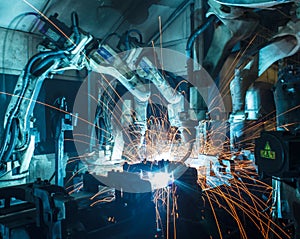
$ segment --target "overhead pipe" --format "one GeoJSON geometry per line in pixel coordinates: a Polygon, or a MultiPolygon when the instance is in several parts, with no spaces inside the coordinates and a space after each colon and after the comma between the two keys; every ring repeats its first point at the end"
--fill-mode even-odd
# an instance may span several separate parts
{"type": "Polygon", "coordinates": [[[192,57],[193,49],[193,45],[195,41],[204,31],[208,29],[208,27],[218,18],[214,15],[211,15],[207,20],[207,22],[201,25],[192,33],[188,39],[186,46],[186,55],[187,69],[187,73],[189,82],[191,82],[192,78],[193,68],[193,61],[192,57]]]}

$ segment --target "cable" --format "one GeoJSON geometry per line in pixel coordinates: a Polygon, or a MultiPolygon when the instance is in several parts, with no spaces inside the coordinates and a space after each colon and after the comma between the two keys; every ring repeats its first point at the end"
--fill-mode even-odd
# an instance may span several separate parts
{"type": "Polygon", "coordinates": [[[33,12],[25,12],[27,13],[23,13],[15,17],[9,24],[7,28],[7,29],[3,42],[3,54],[2,65],[4,69],[5,50],[6,44],[6,43],[8,35],[9,29],[13,30],[14,32],[20,23],[24,18],[24,17],[32,15],[37,17],[38,18],[42,17],[37,13],[33,12]],[[16,20],[17,20],[19,19],[18,23],[15,25],[14,29],[12,29],[12,25],[14,24],[16,20]]]}
{"type": "Polygon", "coordinates": [[[39,58],[54,56],[58,56],[62,55],[63,51],[59,51],[57,52],[43,52],[36,55],[32,57],[26,65],[24,70],[23,83],[22,91],[19,93],[17,102],[15,107],[11,113],[10,111],[10,118],[14,117],[16,113],[19,108],[20,103],[25,93],[29,80],[29,76],[31,73],[31,69],[35,62],[39,60],[41,59],[39,58]]]}
{"type": "Polygon", "coordinates": [[[192,152],[194,144],[192,141],[190,144],[189,142],[189,147],[187,152],[179,162],[180,162],[184,163],[190,156],[192,152]]]}
{"type": "Polygon", "coordinates": [[[11,155],[13,151],[16,144],[17,134],[18,133],[17,122],[16,118],[15,117],[12,123],[11,128],[10,142],[6,151],[5,150],[5,155],[4,153],[3,158],[1,156],[1,161],[4,162],[8,162],[11,155]]]}
{"type": "Polygon", "coordinates": [[[0,161],[2,161],[3,156],[6,151],[6,149],[8,142],[9,134],[12,123],[12,119],[11,121],[7,123],[3,136],[4,136],[3,139],[1,143],[0,152],[0,161]]]}
{"type": "MultiPolygon", "coordinates": [[[[26,65],[24,71],[22,79],[23,80],[22,87],[20,91],[17,96],[18,98],[13,108],[9,114],[6,125],[3,137],[3,141],[1,143],[0,154],[0,158],[1,162],[7,162],[9,159],[14,149],[16,143],[17,137],[17,131],[18,131],[16,119],[15,117],[18,111],[24,95],[28,86],[30,78],[30,75],[36,73],[43,68],[52,61],[56,59],[65,57],[65,51],[57,51],[55,52],[43,52],[36,55],[31,58],[26,65]],[[35,62],[42,60],[39,64],[33,69],[35,62]],[[10,134],[10,139],[8,138],[10,134]]],[[[78,16],[74,11],[71,16],[72,18],[72,25],[75,36],[75,44],[70,48],[68,50],[74,49],[80,40],[80,36],[78,28],[78,16]]],[[[40,18],[40,14],[30,12],[28,13],[20,14],[12,20],[8,27],[9,29],[13,23],[18,19],[20,19],[17,25],[19,24],[24,17],[29,15],[33,15],[40,18]]],[[[4,68],[5,49],[8,31],[4,39],[3,50],[3,60],[2,64],[4,68]]],[[[5,81],[5,74],[3,74],[3,81],[5,81]]]]}
{"type": "MultiPolygon", "coordinates": [[[[37,66],[33,69],[32,70],[31,74],[34,75],[40,70],[44,67],[46,66],[54,60],[56,60],[58,58],[64,58],[65,56],[62,52],[58,52],[58,54],[51,55],[46,57],[41,61],[43,62],[40,62],[38,66],[37,66]]],[[[40,75],[43,73],[38,74],[40,75]]]]}
{"type": "MultiPolygon", "coordinates": [[[[18,20],[18,21],[13,30],[17,30],[16,29],[23,19],[27,16],[34,16],[38,18],[42,17],[37,13],[33,12],[25,12],[27,13],[23,13],[15,17],[9,24],[7,28],[10,29],[11,29],[13,24],[18,20]]],[[[3,78],[4,90],[5,88],[5,52],[6,44],[8,36],[9,30],[7,30],[4,37],[3,42],[3,49],[2,60],[3,74],[3,78]]]]}
{"type": "Polygon", "coordinates": [[[78,44],[80,40],[80,36],[79,29],[78,30],[79,23],[78,16],[76,12],[72,12],[71,15],[72,26],[74,34],[75,40],[75,42],[72,48],[71,46],[71,49],[68,49],[68,51],[73,50],[78,44]]]}
{"type": "MultiPolygon", "coordinates": [[[[201,25],[192,33],[188,39],[186,46],[186,55],[187,73],[187,77],[189,82],[192,82],[192,74],[194,70],[193,66],[194,66],[193,60],[191,59],[193,50],[192,49],[194,43],[198,36],[199,36],[218,18],[214,15],[211,15],[207,20],[207,22],[201,25]]],[[[188,93],[189,91],[189,85],[188,87],[188,93]]]]}
{"type": "Polygon", "coordinates": [[[191,58],[192,54],[192,48],[193,44],[197,37],[201,35],[212,23],[213,22],[217,19],[215,15],[211,15],[207,20],[207,22],[201,25],[192,33],[188,39],[186,46],[186,56],[187,58],[191,58]]]}
{"type": "Polygon", "coordinates": [[[110,123],[105,120],[108,118],[109,118],[107,111],[103,110],[106,109],[113,108],[113,106],[111,107],[107,106],[113,103],[111,99],[109,100],[108,92],[106,90],[102,95],[100,99],[100,104],[98,104],[96,111],[94,122],[94,123],[97,127],[96,126],[96,131],[98,138],[98,142],[101,147],[105,142],[109,142],[108,138],[111,138],[111,134],[107,133],[109,132],[110,123]],[[105,106],[106,104],[106,108],[105,106]]]}
{"type": "MultiPolygon", "coordinates": [[[[37,13],[33,12],[27,12],[22,14],[21,14],[17,16],[9,23],[8,27],[9,29],[13,27],[11,26],[19,19],[18,23],[16,24],[15,28],[17,28],[17,27],[23,19],[24,17],[32,15],[38,17],[36,18],[41,18],[42,16],[37,13]]],[[[8,31],[7,31],[4,38],[3,49],[3,56],[2,60],[3,72],[3,82],[5,82],[5,76],[4,72],[5,66],[5,53],[6,43],[8,35],[8,31]]],[[[26,77],[25,75],[25,79],[27,79],[26,77]]]]}
{"type": "Polygon", "coordinates": [[[121,59],[127,59],[128,55],[129,57],[130,51],[129,51],[131,48],[130,43],[131,41],[134,42],[134,47],[138,46],[139,47],[143,47],[143,38],[141,32],[137,29],[131,29],[127,31],[120,37],[120,40],[118,44],[117,48],[122,51],[125,51],[125,55],[121,57],[123,58],[121,59]],[[130,38],[130,34],[132,33],[136,33],[138,35],[139,39],[136,41],[132,41],[132,39],[133,37],[130,38]],[[124,44],[125,50],[121,48],[122,44],[124,44]]]}
{"type": "Polygon", "coordinates": [[[9,140],[4,141],[5,143],[5,145],[2,145],[1,148],[0,156],[1,162],[8,162],[9,158],[10,157],[16,143],[17,135],[17,122],[15,117],[13,120],[10,128],[7,130],[11,132],[9,145],[8,146],[6,150],[7,142],[9,140]]]}
{"type": "Polygon", "coordinates": [[[138,43],[142,44],[143,40],[143,38],[141,32],[137,29],[131,29],[127,31],[126,36],[126,41],[129,42],[129,38],[131,33],[135,33],[139,36],[139,40],[138,43]]]}
{"type": "Polygon", "coordinates": [[[56,174],[56,172],[54,172],[51,177],[50,177],[48,181],[49,181],[49,183],[53,180],[56,174]]]}
{"type": "MultiPolygon", "coordinates": [[[[21,101],[22,100],[27,88],[29,81],[29,77],[31,73],[32,66],[33,66],[35,62],[46,56],[48,57],[46,59],[47,63],[51,62],[47,60],[50,57],[51,60],[58,57],[63,57],[63,51],[59,51],[57,52],[46,52],[40,53],[31,58],[28,63],[27,63],[24,71],[23,82],[23,86],[21,91],[18,95],[18,98],[14,108],[13,108],[11,112],[9,112],[9,116],[7,120],[7,123],[5,128],[3,140],[1,143],[0,154],[0,158],[2,158],[6,150],[7,144],[9,148],[10,147],[13,147],[12,146],[11,142],[8,142],[8,139],[11,127],[15,127],[12,124],[17,112],[18,112],[21,101]]],[[[43,65],[43,62],[39,63],[43,65]]]]}
{"type": "Polygon", "coordinates": [[[58,51],[44,52],[39,53],[35,55],[30,59],[26,65],[24,70],[26,74],[31,74],[32,67],[36,61],[41,60],[39,59],[51,56],[55,56],[62,55],[66,52],[62,50],[58,51]]]}

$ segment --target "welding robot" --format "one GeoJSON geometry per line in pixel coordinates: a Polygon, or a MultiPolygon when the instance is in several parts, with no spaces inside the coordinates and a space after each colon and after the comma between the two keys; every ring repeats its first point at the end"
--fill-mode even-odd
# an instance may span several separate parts
{"type": "MultiPolygon", "coordinates": [[[[283,21],[281,26],[276,34],[272,36],[269,42],[262,42],[255,49],[245,50],[245,56],[241,58],[236,66],[233,79],[230,83],[230,87],[232,102],[232,112],[229,118],[230,126],[230,143],[232,151],[249,147],[246,143],[248,138],[256,138],[254,141],[254,151],[255,161],[261,179],[272,179],[273,194],[272,215],[275,221],[282,221],[287,224],[294,223],[295,238],[300,237],[299,224],[299,217],[297,211],[299,211],[299,178],[300,172],[298,156],[299,142],[299,92],[299,68],[297,64],[297,60],[299,49],[299,17],[298,2],[288,11],[296,13],[291,18],[283,21]],[[277,72],[273,78],[274,82],[268,82],[261,79],[266,72],[273,68],[275,62],[278,62],[275,72],[277,72]],[[253,137],[254,124],[261,124],[260,134],[253,137]]],[[[237,5],[250,7],[254,6],[263,8],[269,3],[262,1],[252,2],[232,1],[223,1],[226,6],[235,6],[237,5]]],[[[260,11],[255,11],[258,15],[260,11]]],[[[278,22],[281,21],[279,17],[278,22]]]]}
{"type": "MultiPolygon", "coordinates": [[[[271,36],[267,42],[261,39],[259,43],[252,42],[253,47],[245,48],[244,55],[240,58],[235,66],[233,78],[230,82],[230,88],[232,104],[232,111],[229,117],[230,129],[230,143],[231,151],[234,152],[249,148],[254,143],[254,150],[255,162],[261,179],[271,179],[273,190],[272,216],[275,221],[294,225],[295,238],[299,238],[300,234],[299,227],[299,182],[300,171],[298,158],[299,144],[299,67],[297,63],[299,48],[299,3],[295,2],[287,11],[292,15],[287,19],[277,18],[278,25],[274,29],[276,33],[271,36]],[[271,75],[272,80],[263,80],[265,72],[271,75]],[[254,131],[259,128],[257,135],[254,131]]],[[[250,34],[253,29],[259,34],[266,30],[256,29],[257,18],[247,14],[247,20],[242,18],[243,32],[232,23],[232,19],[239,19],[243,13],[237,10],[236,6],[251,8],[256,8],[251,13],[259,14],[265,9],[283,3],[278,1],[217,1],[223,5],[219,9],[223,13],[220,19],[225,24],[222,24],[233,36],[226,44],[231,46],[246,35],[250,34]]],[[[209,59],[209,51],[206,59],[210,65],[217,62],[209,59]]],[[[260,24],[263,24],[264,19],[260,19],[260,24]]],[[[215,7],[215,2],[210,6],[215,7]]]]}
{"type": "MultiPolygon", "coordinates": [[[[15,198],[30,202],[28,208],[36,203],[40,217],[31,219],[48,238],[73,238],[74,232],[79,235],[82,233],[78,216],[71,220],[68,214],[77,210],[75,200],[62,189],[64,174],[61,167],[61,152],[57,154],[56,167],[56,186],[43,181],[27,184],[26,178],[29,172],[29,165],[34,152],[35,138],[32,128],[34,120],[32,116],[34,106],[44,80],[62,71],[70,69],[81,70],[85,68],[114,78],[133,95],[133,107],[134,115],[131,126],[137,138],[138,149],[142,149],[147,128],[147,105],[151,93],[146,86],[146,82],[152,82],[170,104],[177,105],[184,100],[184,96],[173,88],[144,52],[142,48],[134,48],[123,58],[111,47],[80,29],[76,13],[72,13],[72,28],[67,27],[53,16],[48,19],[41,17],[43,24],[41,30],[47,39],[40,46],[40,52],[29,60],[18,80],[11,100],[6,111],[4,122],[4,134],[2,138],[0,154],[1,162],[0,180],[2,185],[1,196],[4,200],[6,208],[10,210],[10,201],[15,198]],[[49,19],[61,28],[68,38],[49,23],[49,19]],[[131,63],[137,61],[136,65],[131,63]]],[[[263,132],[260,138],[255,141],[255,156],[258,170],[262,177],[272,177],[274,186],[274,218],[279,219],[283,218],[283,206],[285,202],[286,218],[299,223],[296,212],[299,207],[299,164],[294,152],[299,149],[298,125],[294,123],[299,114],[292,112],[288,119],[281,116],[287,111],[299,105],[298,88],[298,67],[290,66],[280,69],[280,77],[276,84],[275,99],[278,128],[276,132],[263,132]]],[[[208,1],[210,7],[207,13],[207,23],[192,34],[187,46],[187,57],[191,56],[191,48],[196,38],[213,23],[216,23],[211,44],[203,60],[203,65],[213,79],[217,79],[222,67],[236,45],[256,33],[259,21],[265,12],[283,5],[284,10],[295,8],[292,1],[257,1],[253,2],[229,0],[230,1],[208,1]]],[[[275,62],[292,56],[298,52],[298,29],[299,23],[296,12],[291,21],[277,23],[282,28],[268,41],[251,50],[238,62],[230,88],[232,96],[232,112],[229,118],[231,151],[243,148],[240,138],[244,135],[246,124],[249,120],[258,120],[263,117],[258,112],[252,119],[247,111],[246,93],[250,86],[275,62]]],[[[190,128],[192,137],[196,137],[196,127],[200,121],[208,118],[190,118],[187,107],[178,107],[171,122],[176,127],[184,126],[190,128]]],[[[61,110],[64,114],[61,118],[61,130],[71,130],[73,126],[69,117],[74,115],[66,111],[63,98],[61,101],[61,110]]],[[[2,237],[7,238],[32,238],[23,230],[15,231],[15,237],[8,228],[2,227],[2,237]]],[[[190,82],[197,80],[197,72],[188,64],[188,75],[190,82]]],[[[150,187],[147,182],[142,181],[146,187],[150,187]]],[[[184,159],[189,157],[192,147],[184,159]]],[[[239,50],[244,49],[241,44],[239,50]]],[[[260,97],[256,95],[256,100],[260,97]]]]}
{"type": "MultiPolygon", "coordinates": [[[[35,142],[35,136],[33,128],[34,119],[32,115],[35,104],[43,82],[46,78],[50,78],[54,74],[70,69],[81,70],[85,68],[92,71],[111,76],[119,81],[133,97],[135,117],[132,118],[132,126],[135,135],[140,135],[137,144],[140,148],[143,144],[147,125],[147,106],[150,93],[145,84],[146,79],[157,87],[158,91],[163,92],[166,101],[172,104],[178,104],[184,97],[173,89],[147,57],[142,48],[137,48],[129,52],[124,59],[109,46],[80,29],[78,25],[78,18],[76,13],[72,13],[72,27],[68,27],[57,19],[57,15],[53,15],[48,19],[40,17],[42,24],[40,31],[44,34],[46,40],[39,45],[41,52],[31,58],[26,65],[18,80],[4,118],[4,133],[1,145],[1,198],[4,206],[3,211],[5,217],[1,223],[1,238],[35,238],[36,234],[38,238],[82,238],[85,234],[83,227],[79,219],[80,213],[77,202],[63,189],[65,173],[63,154],[64,131],[73,129],[72,116],[77,120],[76,116],[68,112],[66,101],[64,97],[58,99],[55,105],[59,112],[59,116],[55,121],[57,125],[55,133],[56,146],[55,173],[52,178],[45,181],[39,180],[28,183],[29,166],[34,152],[35,142]],[[14,213],[17,213],[21,224],[16,226],[14,213]],[[55,184],[49,184],[53,177],[55,177],[55,184]],[[60,31],[55,27],[59,25],[60,31]]],[[[155,228],[155,209],[152,204],[151,197],[151,186],[150,182],[132,174],[112,172],[108,176],[124,178],[118,181],[122,183],[122,191],[126,186],[126,182],[132,178],[141,184],[141,196],[136,195],[130,197],[124,202],[126,197],[122,192],[122,210],[118,209],[120,205],[119,200],[121,196],[117,193],[114,206],[116,213],[123,211],[126,203],[125,210],[133,213],[139,209],[127,205],[141,205],[139,211],[143,212],[147,207],[147,203],[151,205],[150,213],[142,216],[153,219],[139,226],[142,232],[141,237],[145,238],[155,236],[155,232],[146,228],[155,228]]],[[[109,217],[108,221],[103,219],[102,224],[98,226],[100,231],[91,233],[104,235],[103,228],[115,223],[114,217],[109,217]]],[[[90,191],[94,192],[91,181],[85,184],[90,191]]],[[[87,175],[84,180],[88,182],[89,176],[87,175]]],[[[95,190],[97,194],[99,185],[97,185],[95,190]]],[[[110,228],[105,233],[112,233],[110,228]]],[[[116,232],[116,228],[110,227],[116,232]]],[[[108,140],[104,143],[108,145],[108,140]]],[[[121,227],[125,227],[121,222],[121,227]]]]}

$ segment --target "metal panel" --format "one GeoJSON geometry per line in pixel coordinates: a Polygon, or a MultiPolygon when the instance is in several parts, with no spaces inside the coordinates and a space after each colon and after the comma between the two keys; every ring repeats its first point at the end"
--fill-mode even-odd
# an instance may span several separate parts
{"type": "Polygon", "coordinates": [[[41,41],[40,37],[35,35],[18,31],[9,30],[3,29],[5,28],[0,28],[0,39],[4,39],[0,43],[0,56],[1,54],[0,71],[1,73],[10,74],[20,74],[20,73],[26,64],[28,60],[31,56],[37,52],[36,48],[37,44],[41,41]]]}
{"type": "Polygon", "coordinates": [[[35,22],[34,20],[33,22],[33,16],[25,17],[20,24],[19,23],[17,27],[15,27],[19,19],[13,23],[16,23],[11,25],[10,24],[16,16],[17,16],[26,12],[36,12],[35,8],[43,12],[43,10],[47,5],[49,1],[50,0],[11,0],[9,1],[1,1],[0,6],[0,27],[14,29],[29,32],[30,30],[33,26],[35,22]]]}

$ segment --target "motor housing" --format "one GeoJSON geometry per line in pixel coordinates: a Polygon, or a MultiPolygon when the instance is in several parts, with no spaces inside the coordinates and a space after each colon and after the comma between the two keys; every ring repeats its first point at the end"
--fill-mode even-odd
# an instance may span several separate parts
{"type": "Polygon", "coordinates": [[[255,162],[258,167],[258,171],[261,177],[269,177],[273,176],[283,178],[296,178],[300,177],[300,161],[299,157],[300,153],[300,134],[293,133],[286,131],[262,131],[260,138],[255,139],[255,162]]]}

